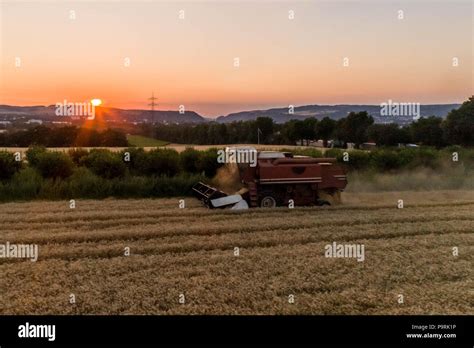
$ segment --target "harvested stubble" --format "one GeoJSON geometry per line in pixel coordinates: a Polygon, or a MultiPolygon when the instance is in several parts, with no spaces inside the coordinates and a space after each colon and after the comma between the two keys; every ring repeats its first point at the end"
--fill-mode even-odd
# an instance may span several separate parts
{"type": "Polygon", "coordinates": [[[242,212],[204,209],[196,200],[186,199],[187,209],[178,209],[178,199],[77,201],[77,209],[70,210],[67,202],[37,202],[0,204],[0,242],[39,244],[40,255],[37,263],[26,260],[0,259],[0,314],[473,314],[474,192],[442,191],[436,192],[400,192],[380,194],[348,194],[343,197],[345,205],[330,208],[254,209],[242,212]],[[324,246],[333,242],[365,244],[365,261],[324,257],[324,246]],[[404,199],[405,208],[397,209],[397,199],[404,199]],[[76,295],[76,304],[68,303],[71,292],[76,295]],[[185,294],[186,304],[179,304],[179,294],[185,294]],[[401,305],[397,302],[399,294],[403,294],[405,302],[401,305]],[[289,294],[295,295],[295,304],[288,303],[289,294]],[[124,256],[124,247],[130,247],[131,256],[124,256]],[[453,256],[452,247],[459,247],[459,256],[453,256]],[[240,256],[234,256],[234,247],[240,247],[240,256]]]}

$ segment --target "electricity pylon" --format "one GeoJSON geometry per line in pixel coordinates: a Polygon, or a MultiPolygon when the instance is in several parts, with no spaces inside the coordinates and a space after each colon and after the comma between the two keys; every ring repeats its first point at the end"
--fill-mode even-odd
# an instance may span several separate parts
{"type": "Polygon", "coordinates": [[[155,105],[158,105],[154,102],[159,98],[154,97],[154,92],[152,92],[152,97],[147,99],[151,101],[152,102],[147,105],[151,106],[152,116],[152,124],[154,124],[155,120],[155,105]]]}

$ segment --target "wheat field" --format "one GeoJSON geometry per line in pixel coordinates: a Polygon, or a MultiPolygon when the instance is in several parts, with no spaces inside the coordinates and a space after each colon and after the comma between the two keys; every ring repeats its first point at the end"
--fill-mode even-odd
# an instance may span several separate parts
{"type": "Polygon", "coordinates": [[[0,204],[0,242],[35,244],[39,245],[39,258],[37,262],[22,259],[0,258],[0,314],[473,314],[474,292],[474,191],[434,191],[426,192],[345,193],[343,205],[331,207],[256,209],[240,212],[206,209],[196,200],[185,197],[186,209],[178,208],[178,199],[136,200],[77,200],[75,209],[70,209],[69,202],[37,202],[0,204]],[[365,245],[365,261],[359,262],[353,258],[326,258],[324,252],[325,246],[334,242],[365,245]],[[399,198],[405,203],[403,209],[396,208],[399,198]],[[453,255],[453,247],[458,247],[459,255],[453,255]]]}

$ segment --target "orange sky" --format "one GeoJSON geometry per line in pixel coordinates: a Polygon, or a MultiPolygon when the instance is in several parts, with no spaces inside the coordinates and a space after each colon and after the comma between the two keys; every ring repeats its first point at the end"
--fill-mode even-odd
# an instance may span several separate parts
{"type": "Polygon", "coordinates": [[[130,2],[11,2],[1,3],[0,104],[29,105],[46,105],[64,101],[80,102],[94,98],[101,98],[106,106],[126,108],[148,108],[147,99],[153,90],[158,98],[158,109],[177,109],[180,104],[205,116],[216,116],[242,110],[304,104],[378,104],[389,99],[402,102],[442,103],[461,102],[473,93],[473,6],[471,1],[401,1],[365,1],[260,2],[130,2]],[[343,57],[349,57],[349,67],[343,67],[343,57]],[[458,57],[459,67],[452,67],[453,57],[458,57]],[[397,19],[399,10],[404,10],[404,20],[397,19]],[[240,58],[240,67],[233,66],[236,57],[240,58]],[[15,58],[21,58],[21,66],[15,66],[15,58]],[[294,20],[288,18],[290,9],[294,11],[294,20]],[[183,9],[185,18],[180,20],[179,11],[183,9]],[[130,66],[124,66],[126,57],[130,58],[130,66]],[[69,18],[73,10],[76,19],[69,18]]]}

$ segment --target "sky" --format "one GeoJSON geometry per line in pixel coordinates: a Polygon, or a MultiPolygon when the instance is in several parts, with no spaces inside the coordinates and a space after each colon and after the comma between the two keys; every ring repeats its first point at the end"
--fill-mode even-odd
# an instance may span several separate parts
{"type": "Polygon", "coordinates": [[[147,109],[150,95],[154,92],[160,110],[178,110],[180,104],[209,118],[237,111],[308,104],[379,104],[386,101],[430,103],[460,103],[474,93],[473,0],[437,1],[386,1],[382,0],[324,1],[82,1],[0,1],[0,104],[19,105],[49,105],[64,101],[81,102],[95,98],[101,98],[104,106],[134,109],[147,109]]]}

